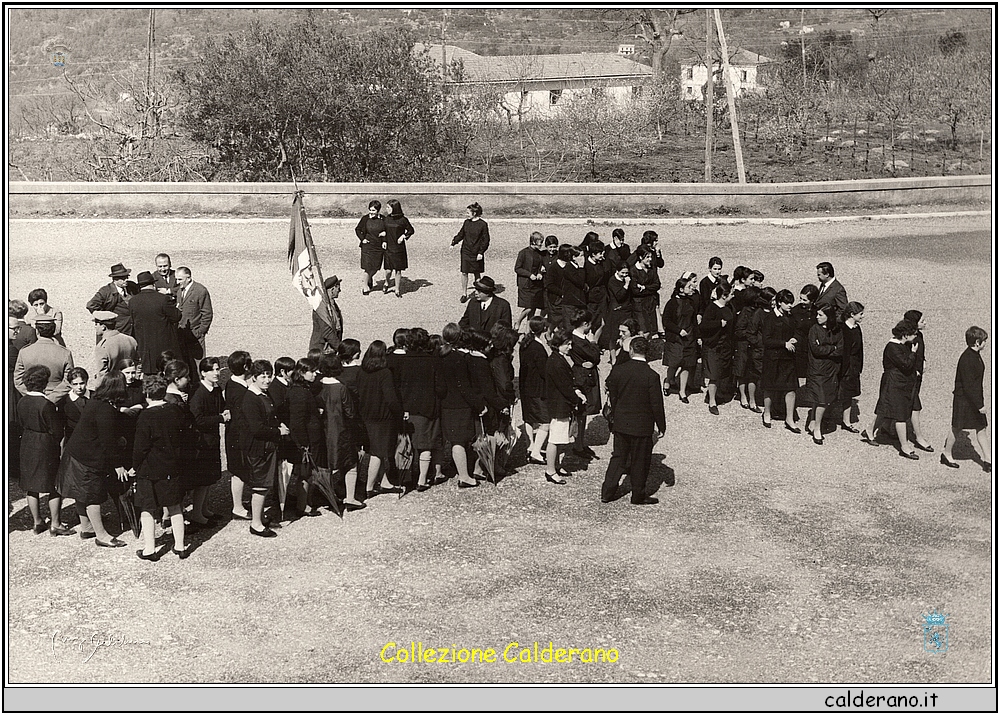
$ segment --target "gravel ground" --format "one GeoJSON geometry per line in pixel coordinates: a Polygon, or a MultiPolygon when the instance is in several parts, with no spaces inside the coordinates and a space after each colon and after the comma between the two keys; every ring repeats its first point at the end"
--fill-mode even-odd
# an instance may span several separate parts
{"type": "MultiPolygon", "coordinates": [[[[779,429],[764,431],[752,415],[729,403],[716,418],[697,400],[683,406],[673,396],[667,403],[667,435],[653,450],[658,506],[600,505],[599,486],[611,449],[601,417],[588,427],[588,440],[601,457],[588,469],[579,461],[567,487],[545,484],[541,467],[524,467],[497,486],[459,493],[452,482],[422,494],[378,497],[364,512],[299,521],[284,527],[276,540],[251,539],[240,521],[191,537],[197,548],[188,561],[139,562],[131,548],[100,551],[89,542],[32,535],[22,492],[10,483],[8,501],[9,682],[98,683],[542,682],[668,683],[981,683],[990,681],[993,486],[968,442],[955,450],[963,468],[947,471],[931,454],[914,463],[899,458],[892,447],[869,448],[847,433],[830,434],[824,447],[779,429]],[[502,649],[510,643],[618,649],[616,663],[386,664],[378,654],[387,642],[502,649]],[[923,651],[921,616],[935,607],[950,615],[950,650],[935,656],[923,651]]],[[[851,297],[866,304],[862,413],[869,416],[877,394],[882,346],[904,309],[925,311],[928,361],[922,396],[927,431],[939,449],[948,430],[954,371],[968,325],[993,326],[990,217],[802,226],[658,227],[665,256],[664,284],[687,268],[703,273],[710,255],[723,256],[727,273],[740,263],[763,269],[768,284],[797,290],[815,279],[814,264],[830,259],[851,297]]],[[[86,365],[94,344],[84,305],[119,260],[136,271],[152,267],[154,253],[165,250],[211,290],[217,317],[208,338],[209,352],[227,353],[239,346],[267,359],[304,353],[310,328],[308,308],[291,287],[285,260],[287,227],[274,222],[10,221],[8,295],[44,286],[64,313],[67,344],[86,365]]],[[[416,221],[405,297],[361,295],[356,242],[349,222],[318,223],[312,228],[325,273],[345,277],[341,304],[350,337],[388,339],[396,326],[423,325],[434,330],[459,317],[457,251],[448,247],[457,221],[416,221]]],[[[533,228],[577,243],[587,227],[539,221],[537,226],[493,220],[487,268],[514,301],[513,259],[533,228]]],[[[220,483],[211,496],[215,510],[226,511],[227,490],[220,483]]],[[[626,229],[633,246],[646,226],[626,229]]],[[[992,365],[991,340],[983,356],[992,365]]]]}

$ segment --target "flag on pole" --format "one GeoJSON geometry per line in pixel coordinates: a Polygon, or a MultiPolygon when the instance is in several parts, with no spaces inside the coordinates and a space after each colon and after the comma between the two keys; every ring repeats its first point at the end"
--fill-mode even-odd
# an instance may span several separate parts
{"type": "Polygon", "coordinates": [[[312,309],[327,323],[333,327],[332,311],[327,293],[323,288],[323,279],[302,200],[303,192],[297,191],[292,206],[288,256],[293,285],[306,298],[312,309]]]}

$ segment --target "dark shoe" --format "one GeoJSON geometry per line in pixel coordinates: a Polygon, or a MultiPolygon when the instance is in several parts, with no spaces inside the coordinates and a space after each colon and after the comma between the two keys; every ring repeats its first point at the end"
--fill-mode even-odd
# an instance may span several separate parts
{"type": "Polygon", "coordinates": [[[468,294],[467,294],[460,296],[460,303],[464,303],[463,304],[467,302],[469,298],[468,294]]]}
{"type": "Polygon", "coordinates": [[[631,500],[631,504],[636,505],[649,505],[658,504],[659,500],[653,497],[646,496],[637,500],[635,499],[631,500]]]}
{"type": "Polygon", "coordinates": [[[846,424],[842,424],[841,427],[842,430],[853,434],[860,434],[860,430],[857,429],[850,425],[846,424]]]}
{"type": "Polygon", "coordinates": [[[762,416],[762,425],[766,428],[770,429],[772,427],[772,423],[764,419],[763,414],[762,416]]]}
{"type": "Polygon", "coordinates": [[[529,454],[528,463],[531,464],[545,466],[546,464],[546,460],[540,460],[536,459],[529,454]]]}
{"type": "Polygon", "coordinates": [[[752,412],[758,414],[762,414],[763,412],[762,408],[755,406],[751,406],[747,408],[752,412]]]}
{"type": "Polygon", "coordinates": [[[861,433],[861,441],[866,444],[870,446],[879,446],[877,442],[869,436],[867,430],[863,430],[861,433]]]}
{"type": "Polygon", "coordinates": [[[114,537],[108,542],[104,542],[98,539],[94,541],[98,547],[113,548],[126,547],[126,542],[120,540],[114,537]]]}
{"type": "Polygon", "coordinates": [[[578,448],[574,447],[571,451],[576,456],[588,460],[592,459],[596,456],[591,451],[586,448],[578,448]]]}
{"type": "Polygon", "coordinates": [[[931,446],[925,446],[918,443],[914,443],[915,448],[928,453],[933,453],[935,449],[931,446]]]}
{"type": "Polygon", "coordinates": [[[363,503],[358,503],[358,504],[346,502],[343,504],[345,511],[358,511],[364,509],[367,505],[363,503]]]}
{"type": "Polygon", "coordinates": [[[668,385],[664,385],[662,391],[664,396],[667,397],[671,395],[672,394],[672,390],[670,386],[668,385]]]}
{"type": "Polygon", "coordinates": [[[956,462],[951,461],[942,453],[940,456],[940,463],[945,466],[957,469],[960,465],[956,462]]]}
{"type": "Polygon", "coordinates": [[[710,405],[709,408],[709,412],[713,415],[714,415],[718,416],[720,413],[717,405],[710,405]]]}
{"type": "Polygon", "coordinates": [[[814,444],[820,445],[824,445],[824,441],[823,437],[817,437],[814,434],[812,438],[814,444]]]}
{"type": "Polygon", "coordinates": [[[987,473],[991,473],[992,469],[992,463],[990,462],[984,462],[983,465],[983,471],[987,473]]]}
{"type": "Polygon", "coordinates": [[[94,532],[82,532],[81,530],[80,534],[80,538],[83,540],[91,539],[96,537],[96,533],[94,532]]]}
{"type": "MultiPolygon", "coordinates": [[[[190,545],[183,550],[181,552],[174,548],[172,548],[172,553],[178,556],[179,560],[186,560],[190,554],[191,550],[190,545]]],[[[257,535],[264,535],[262,531],[262,533],[257,535]]],[[[252,532],[252,526],[251,529],[252,532]]]]}
{"type": "Polygon", "coordinates": [[[277,536],[277,534],[274,530],[267,526],[263,530],[259,531],[255,530],[252,524],[249,528],[250,533],[253,535],[266,538],[272,538],[277,536]]]}
{"type": "Polygon", "coordinates": [[[791,426],[787,423],[784,423],[785,429],[795,434],[801,434],[802,430],[800,428],[791,426]]]}
{"type": "Polygon", "coordinates": [[[430,489],[430,485],[426,484],[417,484],[416,487],[416,491],[420,492],[424,492],[430,489]]]}
{"type": "Polygon", "coordinates": [[[687,396],[680,396],[680,402],[681,402],[685,404],[690,404],[689,400],[687,396]]]}
{"type": "Polygon", "coordinates": [[[369,295],[371,291],[371,289],[369,288],[363,288],[362,293],[364,295],[369,295]]]}
{"type": "Polygon", "coordinates": [[[232,518],[236,520],[241,520],[248,521],[252,520],[252,516],[249,513],[245,515],[240,515],[232,511],[232,518]]]}
{"type": "Polygon", "coordinates": [[[159,560],[159,553],[155,551],[149,555],[145,555],[142,549],[136,550],[136,555],[142,560],[154,562],[159,560]]]}
{"type": "Polygon", "coordinates": [[[902,457],[912,460],[918,460],[919,456],[914,452],[904,452],[901,450],[899,450],[898,454],[902,457]]]}
{"type": "Polygon", "coordinates": [[[49,534],[54,537],[59,536],[71,536],[75,534],[74,530],[64,525],[61,524],[53,526],[49,530],[49,534]]]}
{"type": "Polygon", "coordinates": [[[560,485],[564,485],[568,482],[565,479],[557,478],[553,475],[546,473],[545,476],[546,481],[555,484],[560,485]]]}
{"type": "Polygon", "coordinates": [[[304,517],[309,518],[318,517],[322,516],[322,512],[318,508],[314,508],[306,511],[303,515],[304,517]]]}
{"type": "Polygon", "coordinates": [[[33,526],[33,530],[34,534],[41,534],[45,532],[49,528],[47,523],[43,522],[43,523],[33,526]]]}
{"type": "Polygon", "coordinates": [[[709,403],[710,396],[706,390],[706,392],[704,398],[704,403],[707,404],[709,403]]]}
{"type": "Polygon", "coordinates": [[[388,285],[386,283],[383,288],[383,294],[388,294],[390,291],[390,289],[388,285]]]}
{"type": "Polygon", "coordinates": [[[469,489],[474,488],[479,486],[479,481],[474,481],[473,483],[469,483],[461,481],[459,481],[457,486],[461,489],[469,489]]]}
{"type": "Polygon", "coordinates": [[[740,407],[743,409],[747,410],[751,409],[749,404],[741,402],[740,403],[740,407]]]}

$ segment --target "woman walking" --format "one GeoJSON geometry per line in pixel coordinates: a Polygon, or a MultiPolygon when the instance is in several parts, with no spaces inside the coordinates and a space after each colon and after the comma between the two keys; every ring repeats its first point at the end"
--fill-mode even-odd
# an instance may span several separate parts
{"type": "Polygon", "coordinates": [[[289,435],[289,428],[277,419],[273,404],[267,394],[274,375],[272,364],[266,360],[254,360],[248,372],[247,391],[244,397],[241,412],[244,425],[242,433],[242,445],[247,473],[246,482],[252,489],[251,504],[250,533],[255,536],[270,538],[276,537],[277,533],[263,522],[264,505],[268,491],[274,483],[277,475],[278,443],[280,437],[289,435]]]}
{"type": "Polygon", "coordinates": [[[387,366],[386,358],[387,346],[382,340],[375,340],[370,344],[361,363],[361,369],[358,375],[358,387],[360,412],[367,435],[370,453],[366,485],[367,499],[382,493],[399,493],[402,488],[393,486],[389,476],[395,469],[394,458],[402,415],[402,410],[391,373],[387,366]],[[381,473],[383,478],[376,488],[376,481],[381,473]]]}
{"type": "MultiPolygon", "coordinates": [[[[322,402],[318,399],[314,384],[317,377],[319,365],[317,360],[308,357],[297,360],[293,369],[287,397],[289,422],[289,436],[295,451],[293,459],[293,475],[298,475],[296,512],[296,516],[319,516],[320,512],[316,509],[308,510],[309,494],[309,486],[304,457],[307,452],[315,466],[324,468],[328,466],[325,437],[323,433],[322,412],[322,402]]],[[[289,493],[293,485],[289,484],[289,493]]]]}
{"type": "Polygon", "coordinates": [[[463,342],[462,331],[456,323],[447,323],[442,330],[441,336],[444,342],[441,369],[445,384],[445,393],[441,403],[442,435],[446,446],[450,448],[458,474],[459,488],[473,488],[478,486],[478,482],[470,476],[468,468],[468,449],[476,437],[476,423],[486,410],[486,401],[480,385],[473,379],[469,364],[470,359],[467,352],[459,347],[463,342]]]}
{"type": "Polygon", "coordinates": [[[193,489],[191,510],[188,518],[191,523],[203,526],[211,523],[216,516],[205,507],[209,490],[221,477],[220,426],[228,423],[232,412],[226,408],[223,392],[219,385],[221,370],[221,358],[209,357],[200,360],[198,366],[200,381],[189,402],[190,409],[194,424],[193,455],[188,468],[188,487],[193,489]]]}
{"type": "Polygon", "coordinates": [[[734,317],[732,308],[729,304],[733,295],[730,284],[723,278],[719,278],[709,294],[710,299],[705,308],[699,331],[702,341],[705,376],[708,380],[707,397],[710,414],[719,415],[717,400],[721,384],[723,393],[727,397],[732,396],[732,368],[734,317]]]}
{"type": "Polygon", "coordinates": [[[394,275],[395,279],[395,293],[397,298],[402,298],[402,272],[408,268],[408,263],[406,243],[414,234],[414,229],[408,218],[404,215],[399,201],[391,198],[387,203],[389,214],[384,217],[386,247],[384,256],[385,278],[383,293],[389,293],[390,278],[394,275]]]}
{"type": "Polygon", "coordinates": [[[537,311],[541,312],[545,309],[543,286],[544,269],[543,264],[543,246],[544,238],[542,234],[536,231],[530,235],[528,247],[521,249],[516,257],[514,271],[517,277],[517,286],[518,290],[517,305],[522,310],[514,326],[515,331],[520,331],[521,324],[525,319],[533,316],[537,311]]]}
{"type": "Polygon", "coordinates": [[[834,304],[823,304],[816,309],[816,324],[811,327],[808,333],[805,345],[808,351],[809,357],[805,392],[811,396],[812,408],[811,419],[807,417],[806,430],[811,434],[814,443],[821,446],[824,442],[822,427],[824,414],[829,406],[836,400],[839,388],[839,379],[844,348],[844,338],[837,321],[837,310],[834,304]]]}
{"type": "MultiPolygon", "coordinates": [[[[676,376],[677,380],[679,398],[685,405],[689,403],[687,388],[688,379],[697,366],[698,353],[697,338],[697,318],[698,310],[697,275],[692,272],[685,272],[675,283],[673,294],[664,307],[662,319],[665,342],[662,362],[667,368],[663,390],[665,396],[669,394],[676,376]]],[[[643,325],[640,321],[640,333],[643,325]]]]}
{"type": "Polygon", "coordinates": [[[761,387],[765,392],[762,420],[763,427],[771,428],[772,404],[775,397],[783,396],[785,405],[785,428],[792,433],[801,434],[801,429],[795,425],[795,403],[798,384],[796,376],[795,353],[798,348],[790,313],[795,298],[790,291],[786,289],[777,292],[775,309],[762,315],[762,329],[761,338],[764,352],[761,380],[761,387]]]}
{"type": "Polygon", "coordinates": [[[547,439],[550,419],[545,404],[545,382],[546,368],[549,352],[543,337],[547,330],[547,322],[542,317],[532,317],[528,323],[529,331],[522,339],[519,351],[519,362],[520,368],[518,376],[522,418],[529,442],[528,455],[530,464],[545,464],[545,458],[541,451],[547,439]]]}
{"type": "MultiPolygon", "coordinates": [[[[362,217],[356,227],[355,232],[358,238],[361,251],[361,268],[365,276],[362,293],[367,296],[373,288],[373,277],[382,267],[386,242],[387,233],[384,219],[379,215],[381,204],[377,199],[369,202],[367,215],[362,217]]],[[[388,280],[383,292],[387,289],[388,280]]]]}
{"type": "Polygon", "coordinates": [[[355,425],[359,419],[356,400],[347,386],[339,379],[343,373],[343,367],[339,355],[327,354],[320,358],[319,371],[321,376],[321,387],[319,398],[325,423],[326,454],[329,468],[344,479],[345,489],[344,507],[346,511],[355,511],[365,508],[365,504],[356,498],[358,475],[359,430],[355,425]]]}
{"type": "Polygon", "coordinates": [[[984,402],[983,381],[985,366],[980,354],[988,338],[987,332],[975,325],[966,330],[965,339],[968,347],[960,356],[956,372],[951,430],[946,439],[940,460],[943,465],[952,468],[958,468],[959,464],[953,460],[952,451],[959,431],[963,430],[974,433],[982,454],[984,472],[991,473],[992,466],[987,415],[989,409],[984,402]]]}
{"type": "Polygon", "coordinates": [[[864,306],[852,300],[847,306],[842,316],[842,327],[841,332],[844,344],[839,385],[839,401],[843,408],[841,427],[845,431],[857,434],[860,430],[853,426],[852,417],[857,405],[857,399],[861,392],[861,376],[864,364],[864,347],[861,326],[864,316],[864,306]]]}
{"type": "Polygon", "coordinates": [[[925,366],[925,343],[924,336],[922,331],[926,325],[922,312],[918,310],[909,310],[904,313],[903,319],[913,324],[916,328],[916,336],[913,343],[917,346],[916,353],[916,360],[914,370],[915,379],[913,389],[913,411],[910,418],[914,436],[914,446],[924,452],[933,452],[933,448],[922,431],[922,404],[920,395],[925,366]]]}
{"type": "Polygon", "coordinates": [[[460,254],[461,290],[460,302],[464,303],[470,298],[467,291],[469,274],[473,274],[477,282],[485,271],[485,254],[490,245],[490,236],[487,222],[481,218],[482,214],[482,208],[478,203],[474,202],[467,207],[468,218],[464,221],[459,233],[452,240],[452,246],[461,244],[460,254]]]}
{"type": "Polygon", "coordinates": [[[551,352],[546,364],[546,405],[550,418],[545,477],[547,482],[559,485],[567,484],[565,478],[570,474],[561,467],[561,450],[574,441],[571,427],[573,416],[586,402],[586,396],[579,390],[574,388],[572,360],[569,354],[572,347],[571,339],[563,330],[556,330],[549,341],[551,352]]]}
{"type": "MultiPolygon", "coordinates": [[[[902,457],[913,460],[919,459],[907,438],[906,423],[913,411],[913,394],[916,377],[915,373],[917,345],[915,341],[917,327],[905,320],[899,322],[892,330],[892,338],[885,346],[882,360],[883,370],[878,401],[875,408],[875,413],[878,417],[892,422],[899,441],[899,453],[902,457]]],[[[871,445],[877,445],[867,431],[862,431],[862,440],[871,445]]]]}

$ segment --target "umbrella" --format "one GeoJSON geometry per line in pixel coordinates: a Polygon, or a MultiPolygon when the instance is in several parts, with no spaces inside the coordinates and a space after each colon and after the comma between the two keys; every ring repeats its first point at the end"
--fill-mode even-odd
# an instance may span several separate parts
{"type": "Polygon", "coordinates": [[[499,469],[504,470],[512,453],[517,441],[517,432],[514,427],[512,420],[508,420],[505,429],[492,436],[496,438],[496,464],[499,469]]]}
{"type": "Polygon", "coordinates": [[[487,435],[482,425],[482,420],[480,420],[480,429],[479,434],[472,444],[472,448],[479,459],[480,464],[486,473],[490,481],[495,485],[496,483],[495,469],[496,463],[495,459],[498,439],[496,435],[487,435]]]}
{"type": "Polygon", "coordinates": [[[135,489],[135,482],[132,480],[127,488],[117,495],[114,501],[117,508],[122,529],[124,530],[127,521],[130,528],[135,537],[139,538],[141,531],[141,523],[137,516],[134,503],[135,489]]]}
{"type": "Polygon", "coordinates": [[[292,463],[282,459],[279,463],[278,476],[277,474],[279,506],[283,515],[289,485],[291,481],[293,471],[293,467],[292,463]]]}
{"type": "Polygon", "coordinates": [[[335,514],[339,517],[343,518],[343,510],[339,500],[336,495],[333,483],[333,476],[332,469],[317,467],[311,455],[306,451],[303,455],[303,467],[308,469],[310,474],[309,482],[319,490],[329,502],[335,514]]]}
{"type": "Polygon", "coordinates": [[[413,463],[413,451],[412,440],[405,427],[410,422],[407,422],[398,436],[395,454],[395,463],[398,475],[400,486],[399,498],[402,498],[406,491],[407,484],[410,480],[412,463],[413,463]]]}

